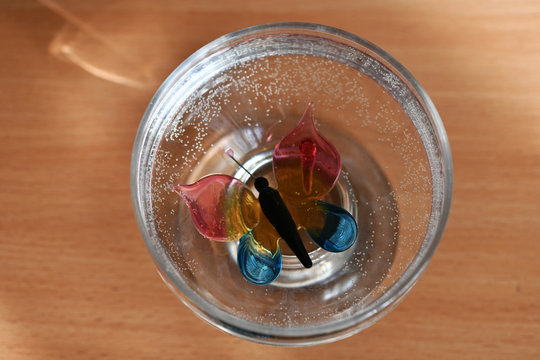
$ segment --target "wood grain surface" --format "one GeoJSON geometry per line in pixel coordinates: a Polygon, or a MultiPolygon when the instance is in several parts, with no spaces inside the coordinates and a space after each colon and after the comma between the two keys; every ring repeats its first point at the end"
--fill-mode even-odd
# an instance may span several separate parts
{"type": "Polygon", "coordinates": [[[540,359],[540,7],[539,1],[363,1],[359,0],[307,1],[104,1],[0,1],[0,359],[253,359],[540,359]],[[375,42],[408,68],[430,94],[446,126],[454,157],[455,185],[451,215],[440,247],[418,284],[402,304],[381,321],[360,334],[335,343],[307,348],[290,349],[253,344],[226,334],[200,320],[181,304],[159,279],[136,224],[130,199],[129,172],[131,150],[138,123],[155,89],[171,70],[197,49],[221,35],[243,27],[275,21],[310,21],[338,27],[375,42]]]}

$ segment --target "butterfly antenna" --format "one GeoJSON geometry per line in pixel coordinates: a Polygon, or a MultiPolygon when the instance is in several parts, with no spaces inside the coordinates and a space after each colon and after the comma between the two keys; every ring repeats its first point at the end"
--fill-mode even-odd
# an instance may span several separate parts
{"type": "Polygon", "coordinates": [[[232,149],[228,148],[225,152],[231,159],[255,180],[255,179],[254,175],[250,172],[241,164],[234,158],[234,153],[232,149]]]}

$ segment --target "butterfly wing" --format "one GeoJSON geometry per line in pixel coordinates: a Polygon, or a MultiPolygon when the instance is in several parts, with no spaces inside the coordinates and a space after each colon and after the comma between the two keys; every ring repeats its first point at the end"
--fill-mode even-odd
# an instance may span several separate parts
{"type": "Polygon", "coordinates": [[[353,217],[345,209],[320,200],[333,188],[338,179],[341,169],[341,158],[336,148],[317,131],[314,124],[313,105],[310,103],[296,128],[284,137],[277,145],[274,150],[273,160],[274,172],[279,185],[279,191],[298,225],[304,227],[309,235],[315,243],[327,251],[336,252],[344,251],[354,243],[357,233],[357,225],[353,217]]]}
{"type": "Polygon", "coordinates": [[[255,284],[267,284],[275,280],[281,271],[282,257],[278,242],[279,236],[275,230],[264,216],[260,216],[261,212],[258,200],[245,184],[231,176],[220,174],[203,177],[195,183],[188,185],[173,185],[173,190],[181,196],[189,208],[193,223],[197,229],[204,237],[216,241],[232,241],[240,239],[237,256],[238,267],[246,279],[255,284]]]}
{"type": "Polygon", "coordinates": [[[282,265],[282,254],[279,245],[279,236],[275,229],[265,216],[261,216],[257,225],[240,239],[237,255],[237,259],[238,265],[244,277],[251,282],[258,285],[265,285],[270,283],[278,277],[281,271],[282,265]]]}
{"type": "Polygon", "coordinates": [[[256,226],[260,218],[260,208],[257,199],[245,184],[231,176],[219,174],[204,177],[195,183],[187,185],[174,184],[172,189],[181,196],[190,210],[192,221],[196,228],[204,237],[216,241],[233,241],[239,239],[250,230],[256,226]]]}
{"type": "Polygon", "coordinates": [[[355,240],[357,235],[357,224],[351,214],[339,206],[318,200],[314,200],[306,205],[304,210],[307,215],[302,221],[302,225],[310,237],[317,245],[326,250],[332,252],[341,252],[351,247],[355,240]]]}
{"type": "Polygon", "coordinates": [[[278,183],[281,196],[289,201],[301,202],[307,199],[321,199],[333,188],[339,176],[341,169],[341,158],[337,149],[316,130],[314,124],[313,105],[310,103],[296,128],[284,137],[275,147],[273,157],[274,174],[278,183]]]}
{"type": "MultiPolygon", "coordinates": [[[[261,245],[257,240],[253,232],[250,231],[241,238],[237,255],[237,260],[240,270],[245,278],[251,282],[258,285],[265,285],[270,283],[278,277],[282,267],[282,255],[278,244],[276,250],[272,251],[261,245]]],[[[279,242],[273,241],[277,244],[279,242]]]]}

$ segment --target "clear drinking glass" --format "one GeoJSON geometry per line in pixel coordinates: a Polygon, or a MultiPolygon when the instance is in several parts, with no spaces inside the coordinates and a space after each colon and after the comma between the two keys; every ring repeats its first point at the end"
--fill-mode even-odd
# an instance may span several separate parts
{"type": "Polygon", "coordinates": [[[448,141],[440,117],[428,96],[408,71],[388,54],[374,45],[352,34],[322,25],[302,23],[278,23],[252,27],[226,35],[203,47],[182,63],[166,80],[152,99],[143,117],[134,145],[131,174],[132,197],[138,222],[148,248],[164,281],[192,311],[213,325],[236,336],[263,343],[294,346],[324,343],[351,335],[371,325],[391,310],[412,287],[432,256],[439,242],[448,216],[452,190],[452,164],[448,141]],[[277,142],[296,125],[309,102],[313,102],[318,130],[340,151],[343,167],[337,185],[328,196],[331,202],[346,208],[356,219],[359,231],[356,243],[344,253],[333,254],[306,243],[314,264],[310,269],[303,268],[283,243],[283,271],[276,281],[266,286],[253,285],[245,280],[236,266],[236,242],[218,243],[203,238],[193,226],[188,208],[170,188],[173,183],[192,183],[211,173],[229,174],[246,181],[246,174],[224,154],[227,148],[232,148],[240,162],[254,173],[272,178],[272,151],[277,142]]]}

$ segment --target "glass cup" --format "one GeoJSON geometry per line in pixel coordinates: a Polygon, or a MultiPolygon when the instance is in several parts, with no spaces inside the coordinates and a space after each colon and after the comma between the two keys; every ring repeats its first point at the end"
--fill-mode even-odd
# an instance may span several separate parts
{"type": "Polygon", "coordinates": [[[131,189],[136,216],[146,244],[164,281],[192,311],[211,324],[229,333],[255,342],[291,346],[310,345],[333,341],[353,334],[369,326],[385,315],[403,299],[425,268],[439,243],[449,212],[452,190],[452,164],[449,144],[440,118],[429,97],[407,70],[383,50],[352,34],[326,26],[304,23],[278,23],[251,27],[223,36],[200,49],[181,64],[164,82],[151,101],[143,117],[134,145],[131,173],[131,189]],[[249,176],[225,155],[229,147],[242,164],[254,174],[267,176],[272,181],[272,150],[280,139],[295,127],[309,102],[314,103],[316,127],[341,153],[342,171],[335,187],[325,200],[347,209],[358,223],[358,236],[354,246],[342,253],[329,253],[305,240],[314,267],[305,270],[282,241],[283,269],[276,281],[266,286],[250,284],[242,276],[236,264],[237,242],[214,242],[202,237],[193,226],[188,208],[171,189],[172,183],[190,184],[208,174],[217,173],[232,175],[245,182],[249,182],[249,176]]]}

